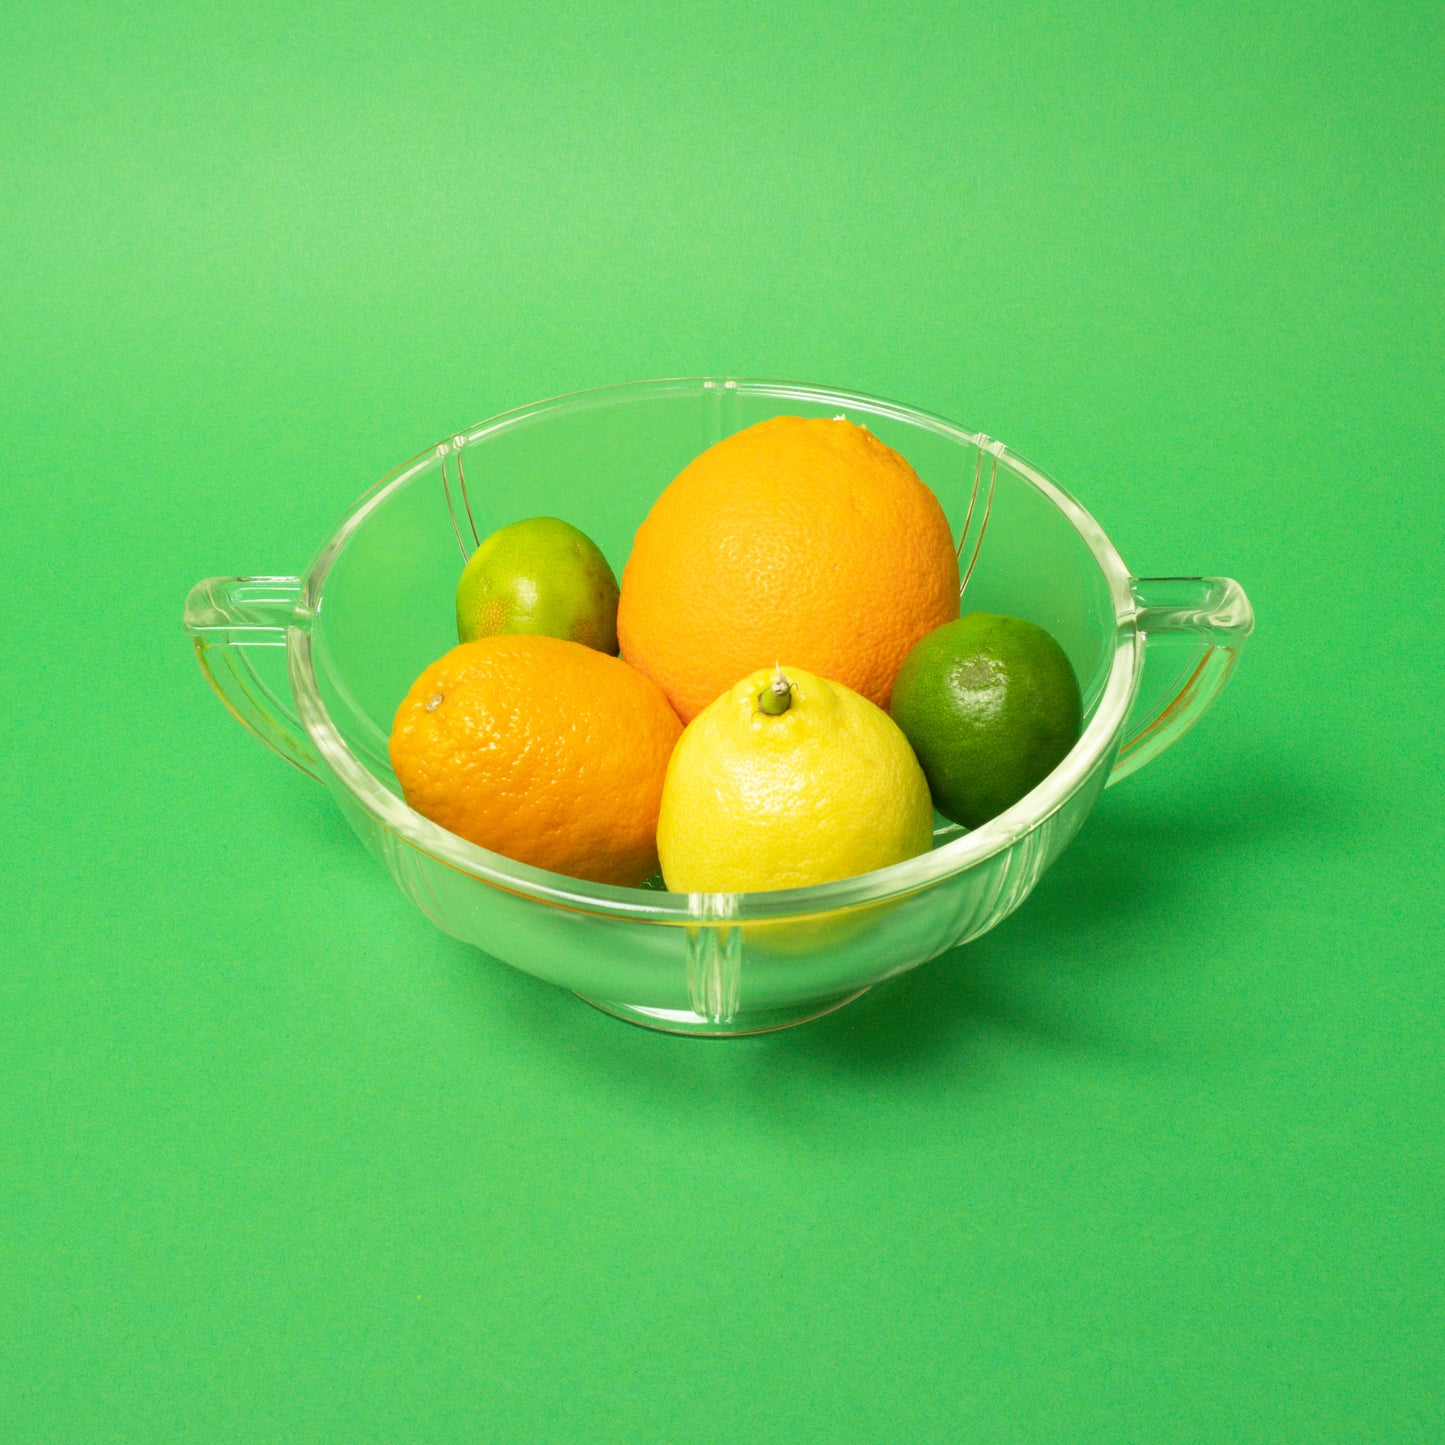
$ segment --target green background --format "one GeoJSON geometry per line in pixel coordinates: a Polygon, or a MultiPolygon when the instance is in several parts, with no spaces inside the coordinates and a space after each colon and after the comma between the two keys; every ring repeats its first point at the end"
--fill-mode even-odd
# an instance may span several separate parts
{"type": "Polygon", "coordinates": [[[1439,8],[1406,4],[881,6],[71,5],[19,0],[0,11],[0,545],[3,549],[3,966],[0,981],[0,1438],[9,1441],[1437,1441],[1444,1435],[1441,751],[1443,39],[1439,8]],[[1247,585],[1260,626],[1228,695],[1181,747],[1112,793],[1027,906],[994,933],[806,1029],[725,1044],[652,1036],[465,949],[414,914],[350,836],[326,794],[241,735],[205,687],[179,624],[183,595],[202,575],[299,570],[356,493],[426,443],[504,408],[586,385],[698,372],[829,381],[907,400],[999,435],[1075,491],[1139,573],[1222,572],[1247,585]]]}

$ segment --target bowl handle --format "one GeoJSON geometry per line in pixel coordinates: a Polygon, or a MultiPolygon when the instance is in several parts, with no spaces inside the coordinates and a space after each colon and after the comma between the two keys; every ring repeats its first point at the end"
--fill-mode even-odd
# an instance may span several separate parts
{"type": "Polygon", "coordinates": [[[1242,646],[1254,628],[1253,610],[1241,586],[1231,579],[1211,577],[1131,578],[1137,609],[1135,621],[1144,645],[1144,675],[1125,727],[1125,738],[1107,784],[1112,785],[1152,760],[1182,737],[1215,701],[1229,679],[1242,646]]]}
{"type": "Polygon", "coordinates": [[[298,577],[214,577],[195,584],[185,603],[184,624],[193,641],[202,671],[233,716],[285,760],[320,781],[325,779],[319,755],[286,698],[290,690],[285,680],[286,628],[295,622],[294,614],[303,588],[298,577]]]}

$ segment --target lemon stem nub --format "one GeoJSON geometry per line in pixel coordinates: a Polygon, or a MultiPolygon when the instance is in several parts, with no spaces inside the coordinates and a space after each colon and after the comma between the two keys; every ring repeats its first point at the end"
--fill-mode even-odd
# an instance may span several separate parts
{"type": "Polygon", "coordinates": [[[771,716],[779,716],[788,710],[791,704],[791,684],[779,667],[776,676],[768,687],[764,688],[757,696],[759,711],[771,716]]]}

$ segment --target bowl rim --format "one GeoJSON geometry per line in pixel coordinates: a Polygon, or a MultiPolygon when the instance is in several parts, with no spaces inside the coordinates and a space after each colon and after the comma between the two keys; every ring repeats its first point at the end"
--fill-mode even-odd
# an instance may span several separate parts
{"type": "Polygon", "coordinates": [[[330,773],[386,832],[444,865],[510,893],[560,907],[630,920],[685,925],[704,919],[746,921],[793,919],[887,902],[928,888],[1009,848],[1043,824],[1086,784],[1119,738],[1139,683],[1142,646],[1130,573],[1101,527],[1067,490],[1002,443],[917,407],[844,388],[767,379],[683,377],[616,384],[549,397],[493,416],[424,450],[386,475],[356,500],[311,563],[287,635],[288,672],[300,719],[330,773]],[[1066,757],[1034,790],[988,823],[927,853],[879,870],[820,885],[750,893],[686,894],[595,884],[527,865],[475,845],[423,817],[387,788],[346,745],[317,689],[310,634],[323,609],[325,581],[335,559],[369,515],[422,468],[491,434],[523,426],[540,418],[627,400],[706,392],[710,390],[828,405],[891,418],[984,450],[1029,482],[1068,519],[1088,547],[1107,582],[1115,612],[1115,650],[1105,687],[1092,719],[1066,757]]]}

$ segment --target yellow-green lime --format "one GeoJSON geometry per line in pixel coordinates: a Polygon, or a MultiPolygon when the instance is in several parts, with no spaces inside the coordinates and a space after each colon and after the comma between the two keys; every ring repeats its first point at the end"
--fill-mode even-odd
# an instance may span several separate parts
{"type": "Polygon", "coordinates": [[[500,634],[544,635],[577,642],[612,655],[618,651],[616,620],[619,591],[616,578],[600,549],[581,530],[555,517],[537,517],[508,525],[486,537],[468,561],[456,591],[457,634],[463,643],[500,634]]]}
{"type": "Polygon", "coordinates": [[[687,725],[672,754],[663,788],[657,843],[665,883],[673,891],[710,893],[780,889],[823,883],[882,868],[929,850],[932,840],[932,813],[927,784],[906,739],[884,711],[845,686],[787,666],[753,673],[716,699],[687,725]]]}
{"type": "Polygon", "coordinates": [[[974,829],[1013,805],[1040,783],[1061,762],[1079,736],[1082,712],[1080,689],[1070,662],[1056,640],[1045,629],[1016,618],[977,612],[945,624],[925,635],[909,652],[895,680],[889,711],[911,744],[927,777],[937,811],[955,822],[974,829]]]}

